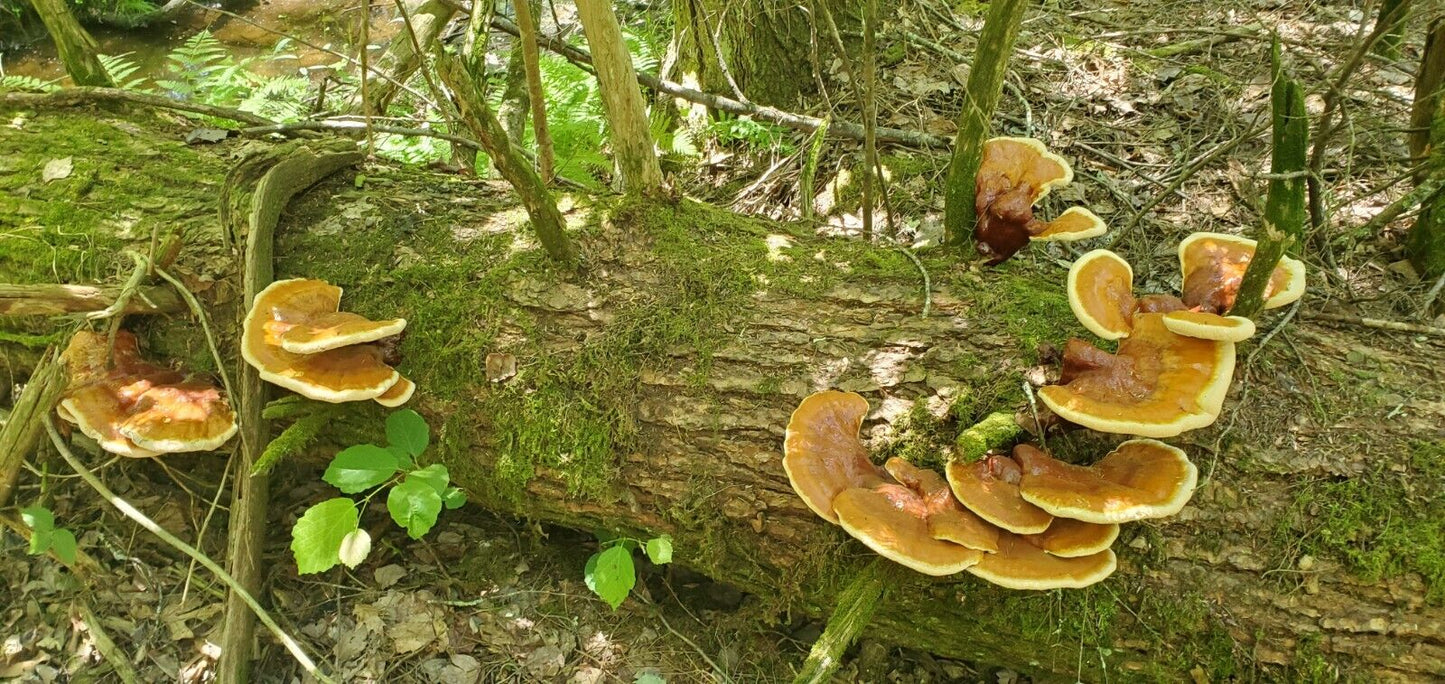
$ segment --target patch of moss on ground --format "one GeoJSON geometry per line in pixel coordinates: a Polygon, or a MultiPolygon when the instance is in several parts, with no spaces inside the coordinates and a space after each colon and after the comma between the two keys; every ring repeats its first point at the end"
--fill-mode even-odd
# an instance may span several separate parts
{"type": "Polygon", "coordinates": [[[1411,452],[1396,460],[1378,463],[1372,470],[1356,478],[1334,481],[1321,480],[1300,485],[1288,515],[1279,522],[1276,533],[1284,548],[1296,547],[1303,553],[1340,560],[1352,572],[1371,582],[1412,573],[1421,575],[1426,587],[1426,601],[1433,605],[1445,605],[1445,441],[1415,443],[1411,452]],[[1403,470],[1397,473],[1393,467],[1403,465],[1403,470]]]}

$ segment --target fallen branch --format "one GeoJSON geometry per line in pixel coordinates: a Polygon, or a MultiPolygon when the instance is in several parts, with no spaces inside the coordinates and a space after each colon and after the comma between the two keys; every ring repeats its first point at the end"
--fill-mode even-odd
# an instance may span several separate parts
{"type": "Polygon", "coordinates": [[[1390,223],[1404,213],[1420,205],[1445,188],[1445,167],[1442,167],[1420,182],[1408,193],[1388,205],[1361,227],[1359,233],[1368,236],[1376,236],[1390,223]]]}
{"type": "MultiPolygon", "coordinates": [[[[23,285],[0,283],[0,316],[86,314],[107,310],[116,305],[125,288],[120,286],[61,285],[57,284],[23,285]]],[[[128,314],[153,314],[172,313],[184,310],[185,305],[175,292],[166,287],[140,287],[116,313],[128,314]]]]}
{"type": "Polygon", "coordinates": [[[890,584],[889,576],[895,573],[897,566],[882,558],[875,558],[858,571],[839,595],[834,609],[827,622],[824,630],[810,649],[810,654],[793,680],[793,684],[817,684],[829,681],[841,663],[843,654],[856,640],[870,623],[878,605],[885,595],[890,584]]]}
{"type": "Polygon", "coordinates": [[[42,418],[52,410],[68,380],[63,366],[58,360],[51,359],[43,362],[35,371],[17,399],[5,423],[0,429],[0,508],[8,505],[25,458],[36,446],[40,439],[42,418]]]}
{"type": "Polygon", "coordinates": [[[29,106],[77,106],[105,102],[125,102],[210,116],[256,125],[268,125],[276,123],[261,116],[238,110],[173,99],[159,95],[104,87],[73,87],[46,93],[0,93],[0,105],[29,106]]]}
{"type": "MultiPolygon", "coordinates": [[[[226,603],[220,642],[222,653],[217,665],[217,682],[233,684],[251,681],[250,654],[254,625],[247,608],[255,608],[250,592],[260,592],[263,576],[261,560],[264,554],[269,475],[253,473],[252,469],[265,447],[270,428],[262,415],[267,388],[254,368],[242,362],[236,396],[241,445],[233,465],[235,472],[227,548],[231,592],[226,603]]],[[[224,231],[245,235],[242,317],[250,309],[256,295],[273,280],[274,230],[281,213],[290,198],[339,169],[361,161],[362,155],[353,149],[319,150],[301,146],[267,152],[272,163],[259,175],[246,201],[232,188],[223,195],[224,231]]],[[[227,183],[245,183],[240,179],[260,170],[262,162],[252,166],[243,161],[249,172],[230,176],[227,183]]],[[[268,617],[257,613],[273,632],[278,631],[268,617]]]]}
{"type": "Polygon", "coordinates": [[[195,560],[218,577],[233,593],[241,598],[255,615],[280,641],[306,672],[319,681],[330,683],[335,681],[319,670],[295,640],[283,630],[253,596],[237,583],[235,579],[210,558],[164,529],[138,509],[111,490],[70,451],[48,415],[42,421],[51,441],[61,456],[79,476],[103,498],[127,517],[168,544],[195,560]]]}
{"type": "Polygon", "coordinates": [[[1313,312],[1304,312],[1299,315],[1304,319],[1384,330],[1445,337],[1445,328],[1364,317],[1313,312]]]}

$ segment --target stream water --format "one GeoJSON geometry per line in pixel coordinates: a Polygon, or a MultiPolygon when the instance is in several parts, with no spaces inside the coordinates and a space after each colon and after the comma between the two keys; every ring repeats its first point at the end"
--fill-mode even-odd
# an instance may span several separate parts
{"type": "MultiPolygon", "coordinates": [[[[139,67],[137,76],[153,76],[164,72],[167,56],[190,36],[207,29],[239,60],[253,58],[248,68],[262,75],[292,74],[336,63],[341,58],[327,50],[351,55],[361,36],[361,3],[354,0],[267,0],[263,2],[223,3],[219,5],[195,4],[149,26],[130,28],[87,26],[105,55],[123,55],[139,67]],[[277,49],[286,36],[292,39],[277,49]]],[[[63,77],[64,71],[53,45],[41,34],[36,42],[0,52],[0,74],[27,75],[49,80],[63,77]]],[[[383,44],[396,29],[389,3],[374,2],[369,37],[373,47],[383,44]]],[[[13,35],[0,39],[1,46],[12,42],[13,35]]]]}

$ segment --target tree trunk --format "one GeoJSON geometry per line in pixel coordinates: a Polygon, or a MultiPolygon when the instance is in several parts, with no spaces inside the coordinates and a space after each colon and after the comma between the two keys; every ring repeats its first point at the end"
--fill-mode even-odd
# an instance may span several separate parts
{"type": "Polygon", "coordinates": [[[364,102],[359,89],[345,108],[350,114],[360,114],[367,111],[379,116],[386,115],[387,107],[400,89],[399,85],[408,81],[423,61],[423,56],[417,53],[413,40],[426,52],[436,40],[440,33],[455,13],[453,6],[439,0],[409,0],[404,4],[411,23],[410,34],[404,27],[391,40],[384,54],[370,67],[372,72],[385,74],[391,78],[369,78],[364,102]]]}
{"type": "Polygon", "coordinates": [[[111,87],[113,83],[98,58],[99,46],[75,18],[63,0],[30,0],[55,44],[68,74],[76,85],[111,87]]]}
{"type": "MultiPolygon", "coordinates": [[[[1412,151],[1426,156],[1426,165],[1420,176],[1425,179],[1421,184],[1428,182],[1430,177],[1445,174],[1445,98],[1441,80],[1445,78],[1445,21],[1437,21],[1432,25],[1417,82],[1417,103],[1412,115],[1412,126],[1428,127],[1428,141],[1415,150],[1416,144],[1412,136],[1412,151]],[[1421,100],[1428,106],[1428,111],[1421,108],[1421,100]]],[[[1406,237],[1406,251],[1417,272],[1429,282],[1445,275],[1445,192],[1436,191],[1433,196],[1424,198],[1421,210],[1406,237]]]]}
{"type": "MultiPolygon", "coordinates": [[[[1411,113],[1408,141],[1412,160],[1418,163],[1424,160],[1429,151],[1432,121],[1445,83],[1445,21],[1437,20],[1431,25],[1426,38],[1426,45],[1416,77],[1414,97],[1411,113]]],[[[1417,182],[1427,174],[1423,171],[1417,175],[1417,182]]]]}
{"type": "MultiPolygon", "coordinates": [[[[588,272],[563,278],[522,264],[447,270],[453,248],[429,238],[412,242],[428,266],[425,279],[348,283],[357,310],[395,311],[399,301],[467,308],[467,314],[412,312],[402,371],[419,384],[417,408],[441,427],[437,453],[475,504],[533,519],[585,529],[674,536],[677,561],[754,594],[768,608],[828,615],[842,586],[873,554],[807,509],[789,486],[780,463],[783,428],[802,396],[828,386],[861,391],[876,409],[865,429],[877,454],[936,458],[957,427],[1023,403],[1020,375],[1038,340],[1060,344],[1076,327],[1064,296],[1061,270],[1048,277],[955,270],[937,255],[924,262],[934,276],[933,315],[922,319],[918,271],[901,254],[792,234],[787,261],[769,261],[764,236],[786,230],[686,203],[626,205],[583,234],[588,272]],[[519,375],[496,384],[475,368],[490,353],[515,355],[519,375]],[[931,419],[951,404],[957,423],[931,419]]],[[[1174,519],[1126,525],[1119,542],[1120,570],[1088,590],[1045,593],[1002,590],[966,574],[934,581],[910,573],[878,608],[868,632],[884,641],[1054,678],[1080,676],[1088,682],[1122,674],[1177,680],[1196,669],[1214,679],[1293,676],[1278,666],[1417,678],[1445,675],[1441,508],[1442,349],[1298,323],[1289,329],[1290,344],[1266,347],[1264,365],[1241,364],[1237,389],[1218,426],[1177,439],[1200,467],[1203,482],[1190,505],[1174,519]],[[1366,390],[1351,369],[1370,373],[1366,390]]],[[[327,237],[310,240],[301,222],[288,245],[290,273],[343,280],[357,268],[312,250],[348,250],[327,237]]],[[[1087,462],[1116,442],[1082,431],[1050,438],[1054,452],[1087,462]]],[[[360,231],[347,239],[365,245],[373,239],[360,231]]]]}
{"type": "Polygon", "coordinates": [[[610,4],[604,0],[579,0],[577,7],[597,73],[597,78],[610,132],[610,143],[620,169],[624,187],[629,193],[654,194],[662,189],[662,176],[652,137],[645,105],[632,63],[619,24],[610,4]]]}
{"type": "Polygon", "coordinates": [[[855,35],[861,29],[862,0],[814,0],[810,3],[784,0],[747,0],[739,3],[720,0],[673,0],[674,42],[678,50],[677,81],[710,92],[735,96],[735,86],[751,101],[788,110],[802,105],[802,96],[816,93],[817,83],[837,53],[822,32],[827,30],[814,12],[820,11],[818,3],[824,1],[842,30],[855,35]]]}

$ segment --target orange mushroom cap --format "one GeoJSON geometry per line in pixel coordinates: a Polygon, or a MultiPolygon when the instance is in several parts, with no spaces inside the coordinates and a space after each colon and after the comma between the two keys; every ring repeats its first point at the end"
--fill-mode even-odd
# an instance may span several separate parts
{"type": "Polygon", "coordinates": [[[1053,220],[1043,223],[1041,231],[1031,234],[1031,241],[1053,241],[1064,242],[1081,240],[1104,235],[1107,231],[1107,226],[1102,219],[1087,208],[1075,206],[1066,210],[1053,220]]]}
{"type": "Polygon", "coordinates": [[[859,437],[862,422],[869,409],[866,399],[856,393],[827,390],[808,396],[792,414],[785,435],[783,464],[791,485],[811,510],[829,522],[838,523],[838,516],[834,513],[833,500],[843,491],[856,488],[869,489],[884,483],[891,483],[892,479],[869,460],[867,452],[859,437]]]}
{"type": "Polygon", "coordinates": [[[1053,519],[1051,515],[1023,499],[1018,486],[1022,472],[1018,464],[1006,456],[991,455],[970,465],[955,461],[947,464],[945,470],[948,483],[954,495],[962,505],[989,523],[1009,531],[1024,534],[1036,534],[1046,531],[1053,519]]]}
{"type": "Polygon", "coordinates": [[[416,384],[404,377],[399,377],[396,383],[385,392],[374,399],[378,404],[390,408],[395,408],[407,403],[416,389],[416,384]]]}
{"type": "Polygon", "coordinates": [[[1064,557],[1048,553],[1031,543],[1022,536],[1005,532],[1000,536],[998,553],[985,555],[977,564],[967,568],[970,573],[1005,588],[1043,590],[1069,588],[1082,588],[1096,583],[1108,577],[1116,569],[1117,559],[1113,551],[1108,549],[1089,555],[1074,557],[1064,557]]]}
{"type": "MultiPolygon", "coordinates": [[[[1233,305],[1245,272],[1254,255],[1257,243],[1250,239],[1220,233],[1200,232],[1191,235],[1180,243],[1179,255],[1183,280],[1183,300],[1191,308],[1210,313],[1225,314],[1233,305]]],[[[1273,271],[1265,289],[1264,308],[1269,309],[1291,304],[1304,294],[1306,286],[1305,266],[1301,261],[1283,255],[1273,271]]]]}
{"type": "Polygon", "coordinates": [[[1102,220],[1087,209],[1074,207],[1049,223],[1038,221],[1033,214],[1033,206],[1054,188],[1071,182],[1074,172],[1063,158],[1048,151],[1041,141],[1028,138],[997,137],[985,142],[975,182],[975,206],[977,218],[974,234],[977,247],[994,264],[1006,260],[1033,239],[1062,241],[1082,239],[1099,235],[1107,230],[1102,220]]]}
{"type": "Polygon", "coordinates": [[[1117,538],[1120,528],[1118,524],[1098,524],[1062,517],[1055,517],[1052,523],[1045,532],[1034,535],[1024,535],[1025,540],[1052,555],[1069,558],[1092,555],[1109,549],[1117,538]]]}
{"type": "Polygon", "coordinates": [[[96,333],[82,330],[73,337],[63,356],[72,375],[72,385],[62,397],[57,413],[62,419],[75,424],[105,450],[128,457],[150,457],[165,453],[215,450],[230,439],[238,429],[235,415],[218,389],[205,383],[187,382],[181,373],[142,361],[136,336],[126,331],[117,332],[112,358],[114,368],[104,370],[104,357],[110,346],[107,337],[96,333]]]}
{"type": "Polygon", "coordinates": [[[1252,337],[1256,331],[1256,324],[1249,318],[1237,316],[1222,316],[1217,314],[1185,310],[1168,312],[1164,315],[1163,322],[1167,329],[1176,334],[1202,339],[1231,342],[1240,342],[1252,337]]]}
{"type": "Polygon", "coordinates": [[[1233,374],[1235,359],[1234,343],[1185,337],[1169,331],[1163,323],[1164,313],[1136,314],[1132,334],[1120,343],[1118,354],[1109,354],[1078,340],[1070,340],[1065,349],[1062,384],[1040,388],[1039,398],[1061,418],[1098,431],[1153,437],[1168,437],[1212,424],[1219,414],[1233,374]]]}
{"type": "Polygon", "coordinates": [[[1132,320],[1136,302],[1133,293],[1133,271],[1128,262],[1108,249],[1099,249],[1087,253],[1077,259],[1070,268],[1067,280],[1067,291],[1069,304],[1079,322],[1092,333],[1104,339],[1113,340],[1127,337],[1133,326],[1132,320]]]}
{"type": "Polygon", "coordinates": [[[887,469],[899,480],[899,484],[883,483],[867,489],[857,488],[846,490],[833,499],[832,505],[841,526],[850,534],[881,555],[924,574],[939,576],[956,573],[978,562],[984,553],[981,547],[996,551],[999,531],[968,513],[954,500],[942,478],[933,472],[916,468],[896,457],[888,462],[887,469]]]}
{"type": "Polygon", "coordinates": [[[1020,486],[1023,498],[1055,515],[1100,525],[1165,517],[1178,513],[1191,498],[1197,482],[1198,470],[1180,449],[1152,439],[1138,439],[1125,442],[1092,466],[1078,466],[1059,461],[1039,449],[1023,445],[1014,452],[1024,470],[1020,486]]]}
{"type": "Polygon", "coordinates": [[[318,280],[293,279],[274,282],[259,293],[243,324],[242,356],[267,381],[312,399],[334,403],[372,399],[382,395],[399,381],[400,375],[384,362],[381,351],[374,345],[358,343],[397,334],[405,324],[403,318],[374,323],[357,317],[335,315],[342,289],[318,280]],[[287,347],[325,350],[304,354],[289,352],[287,347]]]}

